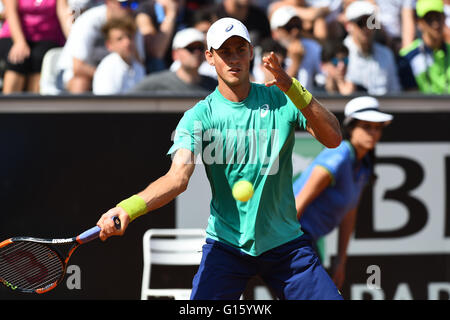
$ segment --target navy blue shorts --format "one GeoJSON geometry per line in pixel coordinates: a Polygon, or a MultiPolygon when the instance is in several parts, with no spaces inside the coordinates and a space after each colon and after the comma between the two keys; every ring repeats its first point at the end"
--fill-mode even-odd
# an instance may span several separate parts
{"type": "Polygon", "coordinates": [[[210,300],[214,299],[237,300],[245,290],[248,280],[258,274],[275,293],[279,299],[298,300],[339,300],[343,299],[335,285],[321,264],[311,245],[311,241],[307,235],[302,235],[301,237],[268,251],[256,257],[244,253],[238,249],[226,244],[208,238],[203,248],[203,256],[198,271],[193,280],[193,287],[190,299],[197,300],[210,300]]]}

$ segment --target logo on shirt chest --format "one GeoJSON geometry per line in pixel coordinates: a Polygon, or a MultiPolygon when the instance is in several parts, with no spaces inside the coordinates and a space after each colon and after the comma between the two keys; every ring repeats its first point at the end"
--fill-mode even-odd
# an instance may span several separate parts
{"type": "Polygon", "coordinates": [[[262,118],[266,117],[270,109],[270,108],[268,104],[265,104],[260,107],[260,114],[261,118],[262,118]]]}

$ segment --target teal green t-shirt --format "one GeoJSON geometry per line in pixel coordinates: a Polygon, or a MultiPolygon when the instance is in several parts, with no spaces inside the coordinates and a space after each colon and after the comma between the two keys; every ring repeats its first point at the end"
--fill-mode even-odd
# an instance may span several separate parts
{"type": "Polygon", "coordinates": [[[172,154],[180,148],[189,149],[197,156],[201,155],[212,190],[212,197],[210,205],[210,215],[206,232],[208,237],[235,247],[248,254],[255,256],[294,239],[303,234],[296,218],[295,200],[292,185],[293,172],[292,165],[292,156],[296,127],[306,128],[306,120],[301,113],[284,93],[276,87],[267,87],[263,85],[252,83],[249,95],[244,101],[236,103],[225,99],[217,88],[214,92],[185,112],[177,127],[173,145],[167,154],[172,154]],[[240,180],[250,181],[254,187],[254,195],[248,202],[241,202],[234,199],[231,191],[234,184],[240,180]]]}

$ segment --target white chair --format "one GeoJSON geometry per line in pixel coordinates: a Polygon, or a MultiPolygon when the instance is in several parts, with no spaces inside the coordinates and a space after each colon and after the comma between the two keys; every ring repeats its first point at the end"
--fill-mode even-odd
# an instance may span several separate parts
{"type": "Polygon", "coordinates": [[[188,300],[192,289],[178,288],[151,289],[151,276],[152,264],[182,266],[192,266],[199,265],[202,257],[202,247],[205,242],[205,231],[202,229],[148,229],[143,236],[143,253],[144,261],[142,282],[141,295],[141,300],[146,300],[150,297],[172,297],[176,300],[188,300]]]}
{"type": "Polygon", "coordinates": [[[58,80],[58,70],[57,66],[58,60],[63,49],[59,47],[57,48],[53,48],[47,51],[44,56],[42,64],[41,72],[40,85],[40,94],[45,95],[58,95],[61,91],[57,84],[58,80]]]}

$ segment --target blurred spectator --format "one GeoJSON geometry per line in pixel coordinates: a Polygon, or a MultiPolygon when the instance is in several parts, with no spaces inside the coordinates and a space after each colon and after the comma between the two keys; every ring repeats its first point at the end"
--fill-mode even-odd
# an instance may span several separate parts
{"type": "Polygon", "coordinates": [[[316,83],[320,83],[324,90],[328,93],[332,94],[349,95],[355,92],[356,89],[353,83],[347,80],[346,77],[348,62],[348,56],[349,52],[347,47],[340,41],[334,41],[330,40],[324,44],[322,48],[321,61],[322,61],[321,65],[322,75],[315,77],[322,80],[316,80],[316,83]]]}
{"type": "Polygon", "coordinates": [[[145,67],[138,61],[136,49],[134,41],[136,30],[134,19],[130,17],[127,19],[111,19],[103,26],[102,31],[105,37],[105,43],[107,48],[111,53],[102,60],[96,69],[93,80],[93,94],[119,94],[127,91],[134,86],[145,77],[145,67]]]}
{"type": "Polygon", "coordinates": [[[270,20],[274,12],[280,8],[286,6],[290,6],[295,8],[297,14],[303,22],[303,29],[309,36],[321,41],[325,41],[328,37],[328,32],[326,20],[326,16],[330,14],[335,7],[336,6],[331,4],[335,0],[319,0],[321,1],[313,0],[309,1],[305,0],[282,0],[278,1],[274,1],[269,7],[267,13],[270,20]]]}
{"type": "Polygon", "coordinates": [[[402,76],[402,83],[405,89],[409,90],[418,88],[421,92],[429,94],[445,94],[450,93],[450,43],[445,43],[444,32],[444,27],[445,21],[443,0],[418,0],[416,8],[416,12],[418,17],[418,26],[422,35],[420,39],[416,39],[410,46],[401,50],[400,54],[402,58],[399,64],[399,72],[402,76]]]}
{"type": "Polygon", "coordinates": [[[450,41],[450,0],[445,0],[444,3],[444,12],[446,17],[444,31],[446,42],[449,43],[450,41]]]}
{"type": "MultiPolygon", "coordinates": [[[[197,9],[194,13],[192,17],[191,23],[192,27],[205,34],[205,39],[207,31],[213,22],[214,20],[212,9],[211,5],[197,9]]],[[[200,66],[198,72],[202,75],[208,76],[217,79],[217,73],[215,70],[214,66],[209,65],[205,59],[200,66]]],[[[179,60],[174,61],[170,68],[172,71],[176,71],[180,64],[179,60]]]]}
{"type": "MultiPolygon", "coordinates": [[[[3,79],[4,73],[6,66],[6,59],[0,56],[0,91],[2,91],[3,85],[3,79]]],[[[4,12],[4,8],[2,0],[0,0],[0,28],[1,28],[4,22],[5,18],[4,12]]]]}
{"type": "Polygon", "coordinates": [[[40,73],[44,56],[47,51],[53,48],[63,46],[67,34],[64,34],[65,19],[67,18],[68,6],[66,0],[3,0],[5,14],[8,18],[2,26],[0,33],[0,55],[2,60],[6,61],[5,72],[3,80],[3,93],[6,94],[17,92],[27,91],[37,93],[39,92],[40,73]]]}
{"type": "MultiPolygon", "coordinates": [[[[287,51],[283,46],[272,38],[267,38],[262,40],[259,46],[254,48],[255,54],[258,50],[257,56],[262,58],[268,55],[272,52],[274,52],[281,66],[285,69],[285,62],[287,51]]],[[[265,83],[273,79],[272,73],[260,63],[256,64],[253,70],[255,81],[261,83],[265,83]]]]}
{"type": "Polygon", "coordinates": [[[190,18],[191,11],[185,7],[185,0],[148,0],[141,3],[137,10],[136,20],[138,29],[145,39],[146,65],[147,73],[164,70],[168,68],[172,62],[171,50],[170,47],[174,35],[177,31],[187,27],[187,22],[190,18]]]}
{"type": "MultiPolygon", "coordinates": [[[[81,14],[75,21],[73,25],[69,36],[58,61],[58,66],[62,88],[74,94],[89,92],[91,90],[93,77],[97,66],[104,57],[109,54],[104,42],[104,37],[101,31],[102,26],[109,20],[115,18],[122,19],[130,16],[132,11],[130,7],[135,6],[137,2],[129,1],[105,0],[105,4],[94,7],[81,14]]],[[[144,58],[143,47],[143,40],[141,35],[137,32],[135,42],[140,59],[144,58]]]]}
{"type": "Polygon", "coordinates": [[[310,7],[320,11],[324,16],[315,20],[314,25],[313,35],[315,38],[323,43],[330,39],[334,39],[336,40],[344,38],[346,33],[345,30],[344,25],[340,23],[339,19],[339,15],[343,12],[343,0],[306,0],[306,4],[310,7]]]}
{"type": "Polygon", "coordinates": [[[210,7],[204,7],[197,10],[193,13],[191,22],[191,26],[202,32],[206,35],[207,31],[211,25],[214,21],[214,15],[210,7]]]}
{"type": "Polygon", "coordinates": [[[271,33],[269,21],[266,13],[257,6],[252,4],[250,0],[224,0],[223,2],[219,2],[214,8],[213,12],[216,20],[225,17],[232,17],[242,22],[247,27],[253,45],[257,46],[262,39],[270,37],[271,33]]]}
{"type": "Polygon", "coordinates": [[[355,1],[348,6],[345,13],[346,17],[346,29],[349,35],[345,38],[344,43],[349,50],[349,63],[346,78],[356,86],[364,89],[371,95],[380,95],[399,92],[401,89],[397,73],[397,67],[394,55],[389,48],[374,41],[375,29],[376,25],[375,16],[376,9],[374,5],[367,1],[355,1]]]}
{"type": "MultiPolygon", "coordinates": [[[[272,31],[272,37],[287,49],[286,66],[286,70],[289,75],[298,79],[304,87],[311,91],[314,91],[314,79],[316,74],[320,73],[320,66],[321,46],[317,41],[302,36],[302,20],[298,17],[297,12],[293,7],[287,6],[283,6],[275,11],[272,15],[270,22],[272,31]]],[[[259,62],[255,58],[255,63],[259,62]]]]}
{"type": "Polygon", "coordinates": [[[175,35],[172,47],[173,60],[180,63],[176,71],[167,70],[158,72],[148,75],[138,84],[130,92],[146,92],[161,93],[173,95],[188,95],[197,94],[199,95],[208,94],[217,87],[217,80],[213,78],[199,74],[198,69],[204,60],[205,44],[205,35],[201,32],[194,28],[187,28],[180,31],[175,35]]]}
{"type": "Polygon", "coordinates": [[[388,46],[397,54],[401,48],[408,46],[415,38],[416,31],[415,18],[415,4],[416,0],[376,0],[377,8],[377,19],[379,19],[380,26],[386,41],[386,45],[388,46]]]}
{"type": "Polygon", "coordinates": [[[5,19],[4,6],[2,0],[0,0],[0,27],[1,27],[5,19]]]}
{"type": "Polygon", "coordinates": [[[104,0],[68,0],[68,4],[70,9],[70,13],[71,19],[68,21],[70,28],[73,23],[82,13],[91,8],[100,5],[104,4],[104,0]]]}
{"type": "Polygon", "coordinates": [[[266,11],[267,11],[267,9],[273,1],[274,0],[253,0],[252,3],[259,7],[261,10],[266,11]]]}

